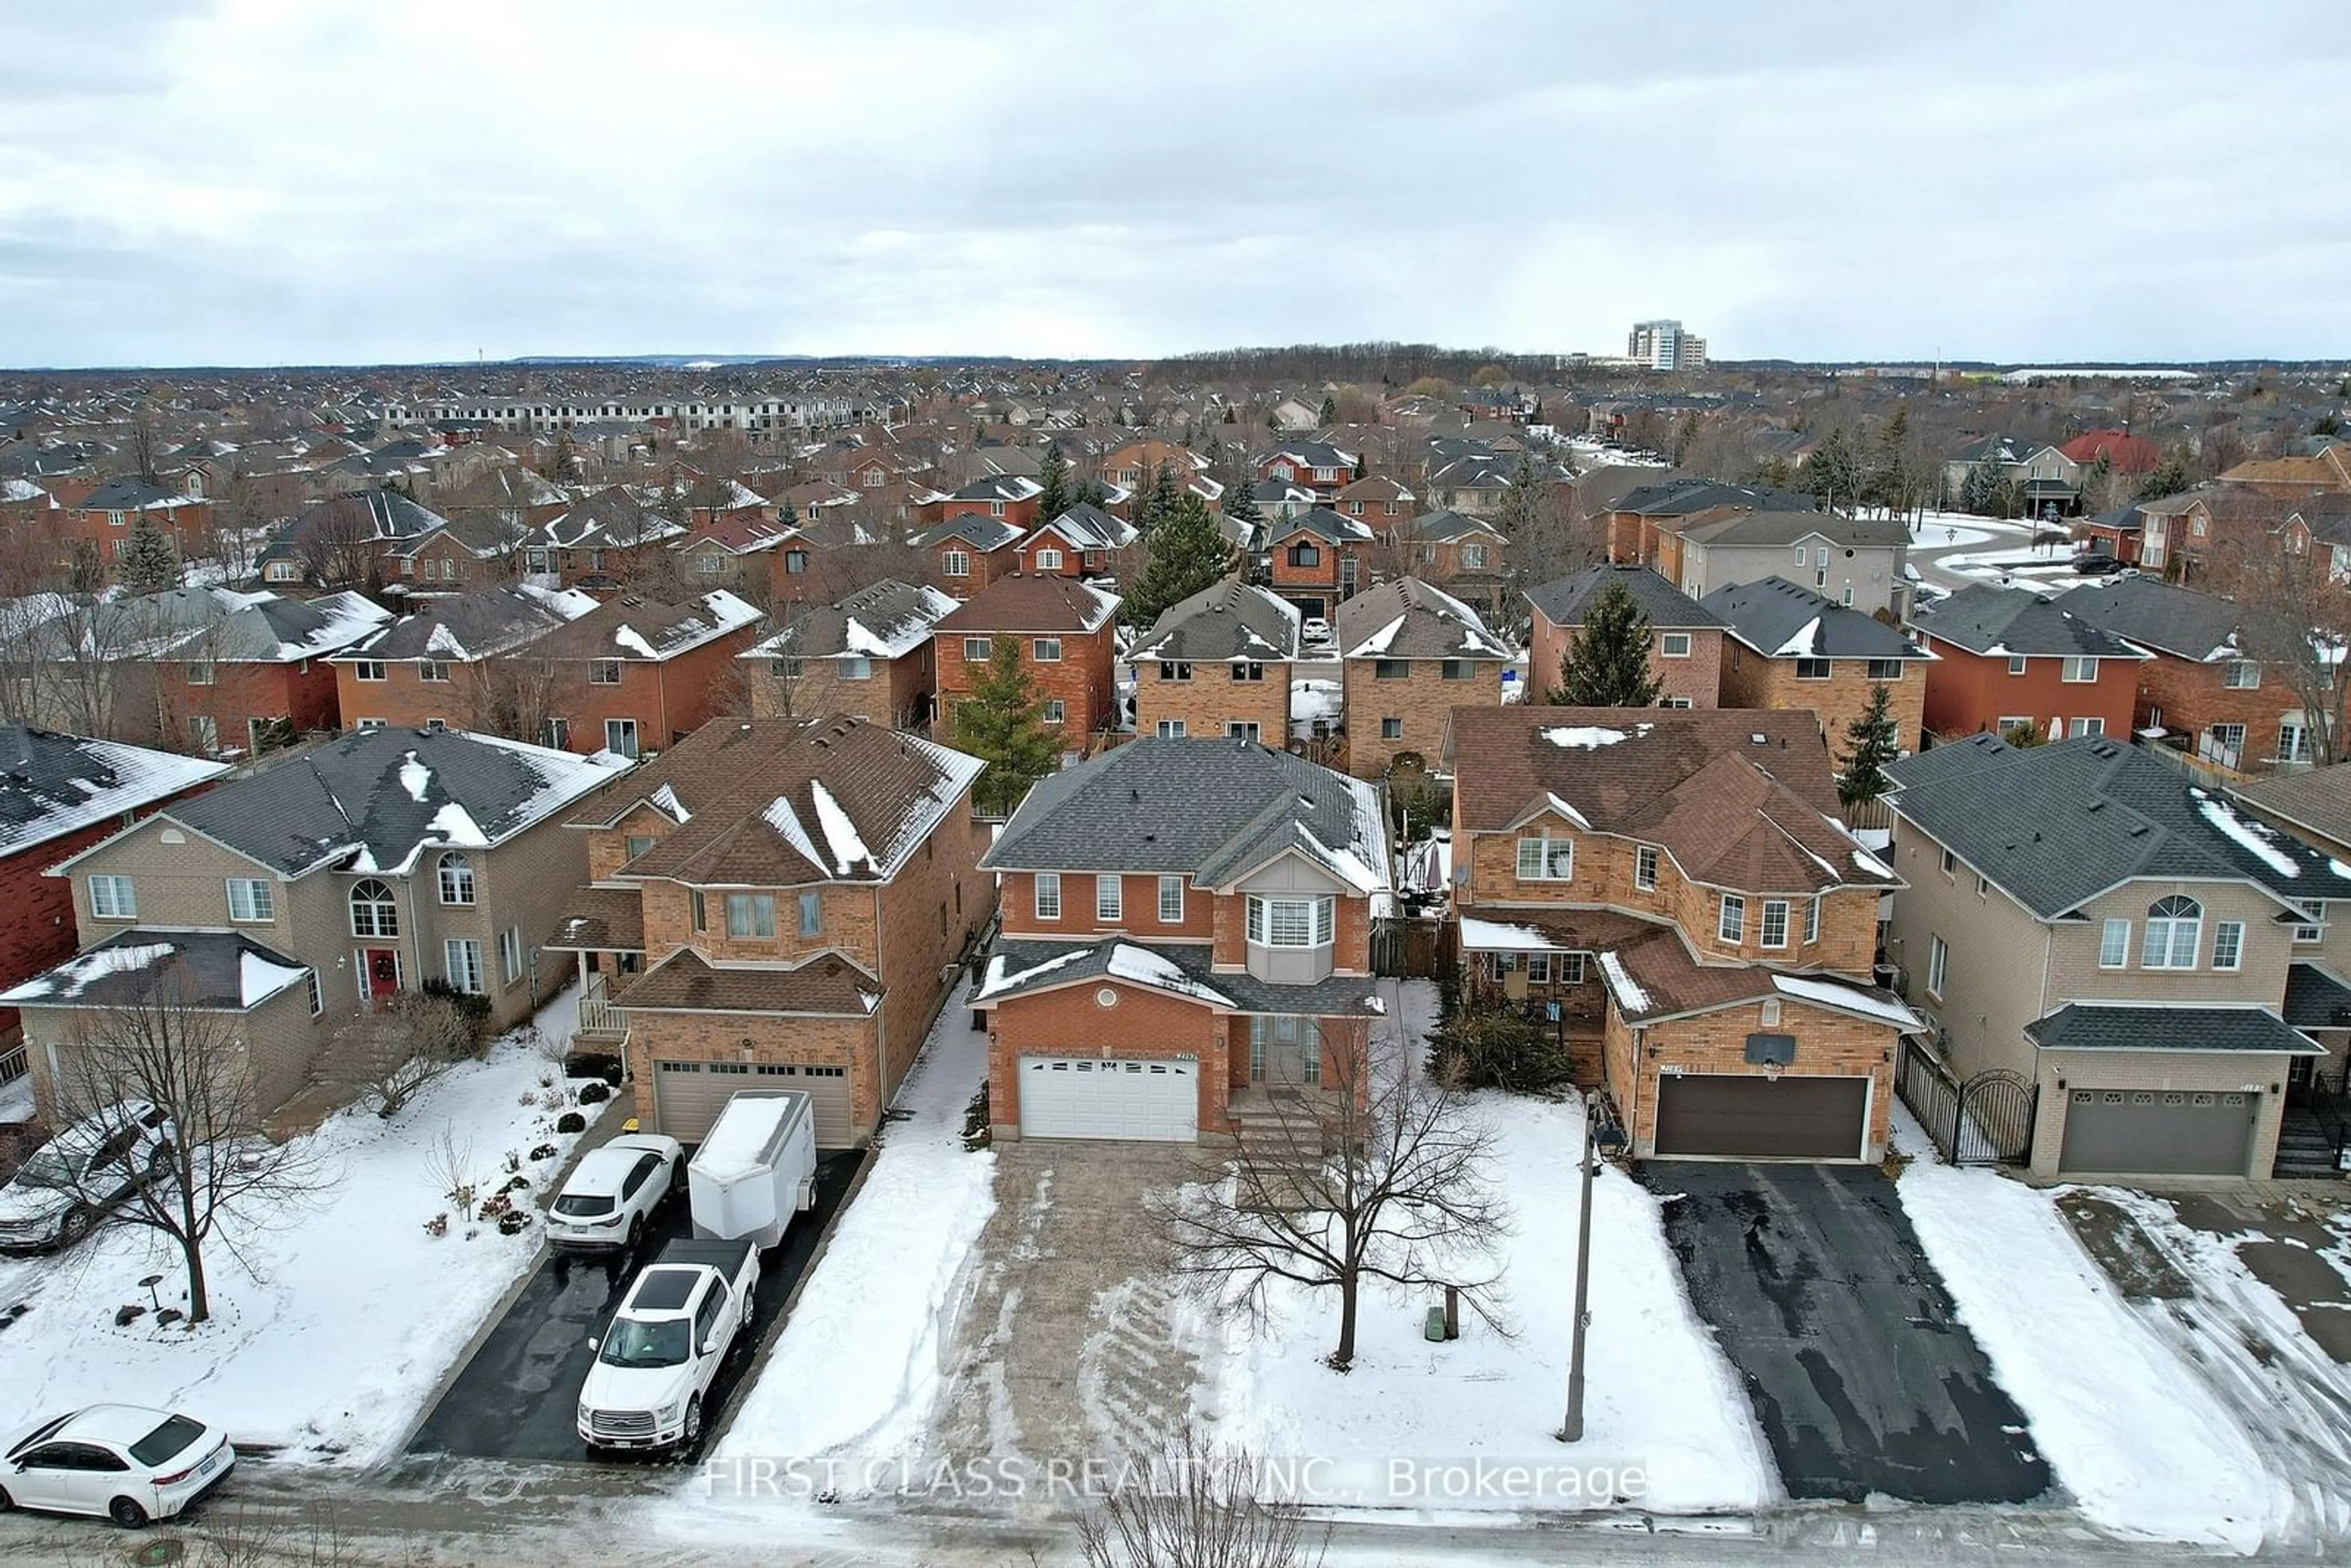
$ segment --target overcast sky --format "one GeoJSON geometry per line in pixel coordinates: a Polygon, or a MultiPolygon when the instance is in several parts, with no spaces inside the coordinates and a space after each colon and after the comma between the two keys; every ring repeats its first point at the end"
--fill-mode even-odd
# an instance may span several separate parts
{"type": "Polygon", "coordinates": [[[657,352],[973,353],[1141,357],[1249,343],[1384,339],[1620,353],[1631,320],[1678,316],[1723,358],[2110,360],[2351,355],[2351,30],[2322,5],[1831,4],[1199,3],[580,4],[287,0],[152,5],[116,0],[0,11],[0,364],[333,363],[657,352]]]}

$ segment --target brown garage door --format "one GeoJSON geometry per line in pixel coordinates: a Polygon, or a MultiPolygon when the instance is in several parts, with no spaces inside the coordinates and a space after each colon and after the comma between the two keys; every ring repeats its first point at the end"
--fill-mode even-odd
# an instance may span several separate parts
{"type": "Polygon", "coordinates": [[[1870,1080],[1865,1077],[1749,1076],[1682,1074],[1661,1077],[1655,1140],[1656,1155],[1769,1158],[1858,1159],[1865,1141],[1870,1080]]]}
{"type": "Polygon", "coordinates": [[[845,1069],[758,1063],[658,1060],[653,1062],[655,1129],[689,1145],[703,1138],[732,1093],[748,1088],[800,1090],[812,1095],[818,1146],[825,1148],[847,1148],[856,1144],[856,1130],[852,1115],[849,1080],[845,1069]]]}

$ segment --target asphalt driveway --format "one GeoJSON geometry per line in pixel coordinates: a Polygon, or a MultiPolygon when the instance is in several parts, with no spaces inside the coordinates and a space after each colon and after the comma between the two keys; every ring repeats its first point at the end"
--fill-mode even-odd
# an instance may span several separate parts
{"type": "Polygon", "coordinates": [[[1948,1293],[1922,1251],[1889,1182],[1876,1168],[1813,1165],[1652,1162],[1640,1168],[1641,1182],[1662,1198],[1666,1231],[1695,1305],[1740,1375],[1791,1497],[1858,1501],[1873,1493],[1923,1502],[2020,1502],[2043,1495],[2053,1480],[2016,1406],[1993,1380],[1986,1356],[1955,1314],[1948,1293]]]}
{"type": "MultiPolygon", "coordinates": [[[[549,1254],[413,1437],[408,1453],[517,1460],[580,1459],[590,1456],[575,1430],[577,1402],[593,1356],[586,1342],[601,1333],[642,1262],[652,1260],[668,1240],[691,1233],[690,1218],[682,1194],[665,1204],[634,1259],[611,1260],[549,1254]]],[[[762,1256],[754,1333],[741,1337],[713,1385],[710,1418],[696,1449],[656,1456],[661,1462],[692,1464],[726,1427],[744,1373],[778,1328],[784,1301],[810,1263],[819,1241],[841,1209],[864,1153],[826,1154],[820,1162],[814,1207],[796,1219],[779,1247],[762,1256]]],[[[647,1456],[597,1454],[598,1458],[643,1464],[647,1456]]]]}

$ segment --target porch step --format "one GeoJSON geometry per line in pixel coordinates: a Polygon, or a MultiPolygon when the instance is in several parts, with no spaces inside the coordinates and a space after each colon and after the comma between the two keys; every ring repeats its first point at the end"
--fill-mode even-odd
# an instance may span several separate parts
{"type": "Polygon", "coordinates": [[[2338,1179],[2345,1174],[2336,1166],[2335,1140],[2319,1118],[2305,1111],[2289,1108],[2282,1122],[2273,1172],[2273,1177],[2286,1179],[2338,1179]]]}

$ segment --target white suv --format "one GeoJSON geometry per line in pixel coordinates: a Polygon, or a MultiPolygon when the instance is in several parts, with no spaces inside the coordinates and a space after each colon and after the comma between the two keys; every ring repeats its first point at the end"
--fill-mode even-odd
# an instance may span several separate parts
{"type": "Polygon", "coordinates": [[[619,1135],[584,1155],[549,1208],[546,1225],[550,1242],[558,1251],[633,1251],[655,1211],[670,1197],[683,1194],[684,1161],[681,1144],[661,1134],[619,1135]]]}

